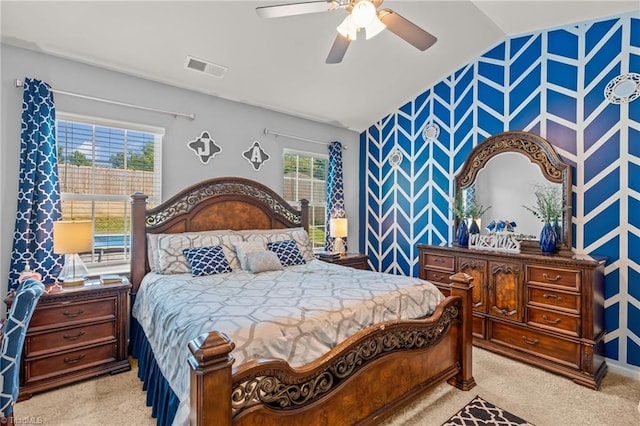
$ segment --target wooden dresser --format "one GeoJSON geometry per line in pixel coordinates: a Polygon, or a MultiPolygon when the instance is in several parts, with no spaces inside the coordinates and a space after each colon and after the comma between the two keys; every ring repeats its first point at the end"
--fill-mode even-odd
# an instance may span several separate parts
{"type": "Polygon", "coordinates": [[[420,278],[433,282],[445,295],[449,294],[449,276],[457,272],[464,272],[474,277],[473,300],[473,337],[476,346],[525,362],[568,377],[587,387],[598,389],[607,369],[604,358],[604,259],[584,259],[536,254],[511,254],[462,248],[418,245],[420,278]]]}
{"type": "MultiPolygon", "coordinates": [[[[32,318],[28,329],[21,361],[21,367],[19,401],[30,397],[34,394],[105,373],[114,373],[129,370],[130,366],[127,351],[130,284],[125,280],[121,283],[102,285],[97,281],[89,282],[83,286],[74,288],[49,287],[40,299],[32,318]]],[[[5,301],[9,307],[13,300],[11,295],[5,301]]]]}

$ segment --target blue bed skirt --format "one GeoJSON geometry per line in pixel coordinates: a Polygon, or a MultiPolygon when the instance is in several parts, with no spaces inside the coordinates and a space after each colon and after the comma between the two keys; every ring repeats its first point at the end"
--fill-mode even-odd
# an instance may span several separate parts
{"type": "Polygon", "coordinates": [[[171,426],[179,405],[179,400],[164,377],[158,366],[153,352],[145,334],[142,328],[135,318],[131,318],[131,327],[130,331],[131,341],[131,353],[138,361],[138,376],[143,383],[143,390],[147,392],[146,405],[152,407],[152,417],[157,419],[157,426],[171,426]]]}

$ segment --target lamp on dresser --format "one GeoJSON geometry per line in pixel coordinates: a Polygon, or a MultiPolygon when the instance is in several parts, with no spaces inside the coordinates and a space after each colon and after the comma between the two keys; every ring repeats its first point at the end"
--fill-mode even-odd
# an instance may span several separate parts
{"type": "Polygon", "coordinates": [[[58,277],[58,279],[64,287],[83,285],[88,274],[88,270],[81,259],[78,253],[89,252],[92,248],[93,242],[92,221],[57,221],[53,223],[53,238],[54,254],[65,254],[64,265],[58,277]]]}
{"type": "Polygon", "coordinates": [[[346,246],[343,239],[347,237],[348,233],[348,220],[345,218],[330,218],[330,236],[334,238],[334,253],[338,253],[342,256],[346,254],[346,246]]]}

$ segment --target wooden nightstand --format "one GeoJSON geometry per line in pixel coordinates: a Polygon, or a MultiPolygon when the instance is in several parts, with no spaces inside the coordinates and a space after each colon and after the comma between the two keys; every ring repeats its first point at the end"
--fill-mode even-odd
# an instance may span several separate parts
{"type": "MultiPolygon", "coordinates": [[[[34,394],[106,373],[114,373],[131,370],[127,352],[129,313],[129,293],[130,285],[126,277],[122,283],[103,285],[97,279],[88,281],[84,286],[67,288],[56,285],[48,287],[39,301],[28,328],[21,363],[19,401],[29,398],[34,394]]],[[[9,307],[13,301],[13,295],[9,295],[4,301],[9,307]]]]}
{"type": "Polygon", "coordinates": [[[333,260],[321,259],[322,260],[328,262],[351,267],[365,270],[369,268],[367,263],[368,259],[368,255],[364,254],[356,253],[347,253],[347,254],[337,259],[333,260]]]}

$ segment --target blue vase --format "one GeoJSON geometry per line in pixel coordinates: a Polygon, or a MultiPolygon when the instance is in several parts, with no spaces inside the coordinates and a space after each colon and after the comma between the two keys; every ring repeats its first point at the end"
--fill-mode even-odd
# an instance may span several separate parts
{"type": "Polygon", "coordinates": [[[459,223],[458,230],[457,228],[456,238],[458,246],[464,247],[468,247],[469,235],[469,230],[465,221],[462,219],[459,223]]]}
{"type": "Polygon", "coordinates": [[[549,223],[545,223],[542,229],[539,240],[542,252],[547,254],[555,252],[557,241],[557,236],[555,231],[553,225],[549,223]]]}
{"type": "Polygon", "coordinates": [[[562,243],[562,232],[557,220],[555,220],[553,224],[553,228],[556,234],[556,245],[558,245],[562,243]]]}
{"type": "Polygon", "coordinates": [[[469,234],[479,234],[480,232],[479,225],[478,227],[477,221],[472,219],[471,224],[469,227],[469,234]]]}

